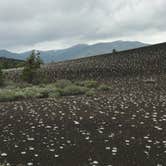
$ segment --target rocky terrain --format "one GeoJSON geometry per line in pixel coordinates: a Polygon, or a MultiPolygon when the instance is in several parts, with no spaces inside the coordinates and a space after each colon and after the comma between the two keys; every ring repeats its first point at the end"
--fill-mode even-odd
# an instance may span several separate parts
{"type": "Polygon", "coordinates": [[[13,102],[0,103],[0,161],[9,163],[14,166],[19,164],[31,166],[31,165],[38,166],[70,166],[98,166],[145,166],[149,165],[153,166],[163,166],[166,162],[166,88],[165,83],[161,81],[157,81],[157,77],[153,76],[154,81],[148,82],[147,80],[127,79],[118,79],[112,81],[112,91],[109,93],[99,94],[92,97],[80,96],[66,97],[58,99],[50,99],[32,100],[13,102]]]}

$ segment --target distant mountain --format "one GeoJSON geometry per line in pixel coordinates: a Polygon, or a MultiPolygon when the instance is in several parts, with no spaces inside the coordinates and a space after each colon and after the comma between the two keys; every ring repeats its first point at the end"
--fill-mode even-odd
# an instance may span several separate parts
{"type": "MultiPolygon", "coordinates": [[[[0,57],[9,58],[13,59],[17,59],[17,58],[19,54],[10,52],[6,50],[0,50],[0,57]]],[[[20,59],[19,57],[18,59],[20,59]]]]}
{"type": "MultiPolygon", "coordinates": [[[[103,43],[99,43],[91,45],[83,44],[76,45],[66,49],[56,50],[44,51],[40,51],[40,56],[43,60],[46,63],[62,61],[66,60],[75,59],[79,58],[92,56],[101,54],[110,53],[111,53],[113,49],[117,49],[115,50],[120,51],[136,48],[147,46],[149,45],[147,44],[135,41],[114,41],[116,42],[103,43]]],[[[12,58],[24,60],[30,55],[31,51],[26,52],[18,54],[14,53],[4,50],[0,50],[0,57],[3,57],[12,58]]]]}

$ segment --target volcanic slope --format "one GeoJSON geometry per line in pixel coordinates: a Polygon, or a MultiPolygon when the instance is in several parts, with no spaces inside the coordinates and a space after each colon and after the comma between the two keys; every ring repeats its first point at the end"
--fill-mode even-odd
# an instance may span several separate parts
{"type": "Polygon", "coordinates": [[[45,66],[45,71],[50,79],[64,78],[73,79],[79,78],[82,79],[93,79],[106,80],[113,77],[136,76],[148,75],[153,74],[158,74],[162,73],[166,71],[166,43],[161,43],[163,44],[152,45],[154,46],[148,46],[136,49],[108,54],[100,55],[87,58],[83,58],[76,60],[67,61],[59,63],[55,63],[45,66]]]}
{"type": "MultiPolygon", "coordinates": [[[[153,45],[131,50],[107,54],[73,60],[55,63],[51,63],[42,67],[42,71],[49,81],[54,81],[58,79],[89,79],[104,80],[108,80],[115,77],[135,76],[139,76],[155,74],[160,74],[165,73],[166,69],[166,42],[161,44],[153,45]]],[[[6,71],[7,77],[10,79],[19,81],[19,76],[20,72],[18,71],[15,72],[11,71],[6,71]]]]}

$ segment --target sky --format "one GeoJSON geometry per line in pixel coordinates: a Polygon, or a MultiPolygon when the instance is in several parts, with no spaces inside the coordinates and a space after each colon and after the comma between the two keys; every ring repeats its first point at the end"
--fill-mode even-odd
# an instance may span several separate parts
{"type": "Polygon", "coordinates": [[[34,49],[44,50],[59,49],[82,43],[91,44],[101,42],[109,42],[117,40],[122,40],[139,41],[152,44],[157,43],[166,42],[166,0],[0,0],[0,49],[7,49],[11,51],[19,52],[34,49]]]}

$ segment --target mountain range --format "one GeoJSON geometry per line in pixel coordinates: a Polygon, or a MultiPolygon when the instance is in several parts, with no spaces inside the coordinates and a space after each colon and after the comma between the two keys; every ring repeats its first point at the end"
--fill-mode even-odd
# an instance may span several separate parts
{"type": "MultiPolygon", "coordinates": [[[[142,47],[150,45],[148,44],[136,41],[114,41],[116,42],[99,43],[91,45],[85,44],[80,44],[70,47],[66,49],[57,50],[41,51],[39,49],[41,59],[46,63],[62,61],[86,57],[103,54],[110,53],[111,53],[114,48],[117,51],[129,50],[130,49],[142,47]]],[[[21,53],[15,53],[5,50],[0,50],[0,57],[10,58],[15,59],[24,60],[30,55],[31,51],[29,51],[21,53]]]]}

